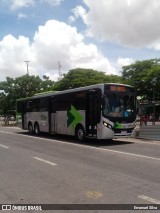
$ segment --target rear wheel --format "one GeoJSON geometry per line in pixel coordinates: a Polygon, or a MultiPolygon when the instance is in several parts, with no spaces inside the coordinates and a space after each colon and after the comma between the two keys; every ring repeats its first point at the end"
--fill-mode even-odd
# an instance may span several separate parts
{"type": "Polygon", "coordinates": [[[78,126],[76,129],[75,135],[76,137],[79,141],[83,141],[85,138],[85,132],[83,126],[78,126]]]}
{"type": "Polygon", "coordinates": [[[36,123],[34,127],[34,131],[36,135],[39,135],[40,131],[40,129],[38,123],[36,123]]]}
{"type": "Polygon", "coordinates": [[[29,134],[33,134],[33,128],[32,123],[29,123],[28,128],[29,134]]]}

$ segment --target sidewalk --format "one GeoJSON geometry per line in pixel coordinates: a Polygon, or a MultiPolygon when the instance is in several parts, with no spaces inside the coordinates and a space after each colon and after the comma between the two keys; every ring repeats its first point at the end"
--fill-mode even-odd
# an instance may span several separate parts
{"type": "Polygon", "coordinates": [[[126,138],[118,138],[114,140],[122,140],[126,142],[136,143],[137,142],[144,143],[142,142],[147,143],[147,142],[150,143],[159,143],[160,146],[160,141],[158,140],[149,139],[137,138],[129,137],[131,138],[128,137],[126,138]]]}

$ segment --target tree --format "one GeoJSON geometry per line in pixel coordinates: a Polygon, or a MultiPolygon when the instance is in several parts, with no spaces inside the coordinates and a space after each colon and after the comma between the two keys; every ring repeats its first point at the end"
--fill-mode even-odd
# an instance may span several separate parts
{"type": "Polygon", "coordinates": [[[29,76],[28,74],[14,79],[9,77],[6,78],[6,81],[2,82],[0,82],[0,90],[1,90],[5,91],[1,93],[0,96],[0,110],[2,114],[8,114],[12,109],[12,111],[15,110],[16,106],[16,100],[20,98],[24,98],[27,97],[32,96],[37,93],[51,90],[54,84],[48,77],[44,76],[43,80],[38,76],[29,76]]]}
{"type": "Polygon", "coordinates": [[[2,115],[6,114],[8,106],[7,105],[6,96],[2,91],[0,94],[0,115],[2,115]]]}
{"type": "Polygon", "coordinates": [[[149,72],[147,74],[144,78],[144,80],[146,84],[145,88],[146,88],[147,93],[147,97],[148,99],[153,101],[156,100],[160,100],[160,66],[158,65],[151,68],[153,69],[149,72]]]}
{"type": "Polygon", "coordinates": [[[131,65],[122,67],[123,71],[122,72],[122,77],[125,83],[132,85],[136,88],[137,92],[137,95],[142,96],[146,99],[150,100],[157,99],[157,100],[160,99],[160,87],[158,81],[159,83],[160,77],[160,59],[149,59],[151,60],[138,61],[131,65]]]}
{"type": "Polygon", "coordinates": [[[45,75],[43,75],[43,78],[41,84],[41,92],[45,92],[53,90],[53,89],[55,82],[49,79],[49,77],[45,75]]]}
{"type": "Polygon", "coordinates": [[[95,84],[102,83],[117,82],[121,83],[122,81],[121,77],[120,76],[112,75],[106,75],[105,73],[96,71],[91,69],[87,69],[77,68],[78,69],[73,69],[68,72],[64,77],[64,78],[56,83],[54,89],[57,90],[63,90],[73,88],[81,87],[95,84]]]}

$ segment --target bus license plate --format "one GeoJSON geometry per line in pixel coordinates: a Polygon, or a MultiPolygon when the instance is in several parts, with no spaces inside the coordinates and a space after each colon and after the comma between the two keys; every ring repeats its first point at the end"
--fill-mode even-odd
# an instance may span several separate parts
{"type": "Polygon", "coordinates": [[[121,131],[121,134],[123,134],[127,135],[127,131],[121,131]]]}

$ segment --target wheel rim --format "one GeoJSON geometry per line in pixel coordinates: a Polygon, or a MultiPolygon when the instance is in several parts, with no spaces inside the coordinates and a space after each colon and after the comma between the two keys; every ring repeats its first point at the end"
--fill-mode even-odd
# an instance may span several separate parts
{"type": "Polygon", "coordinates": [[[29,128],[29,133],[32,133],[33,131],[32,125],[30,123],[29,128]]]}
{"type": "Polygon", "coordinates": [[[38,134],[39,134],[39,128],[37,124],[35,127],[35,133],[38,134]]]}
{"type": "Polygon", "coordinates": [[[84,138],[84,133],[83,129],[79,129],[77,133],[77,136],[79,140],[83,140],[84,138]]]}

